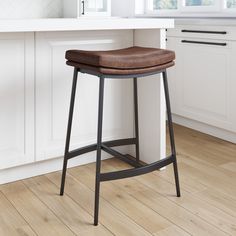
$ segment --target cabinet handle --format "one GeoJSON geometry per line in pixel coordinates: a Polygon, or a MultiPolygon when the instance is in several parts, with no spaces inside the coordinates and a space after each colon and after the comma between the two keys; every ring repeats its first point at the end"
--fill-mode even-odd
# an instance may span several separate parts
{"type": "Polygon", "coordinates": [[[180,41],[183,43],[198,44],[212,45],[221,46],[227,46],[227,43],[219,43],[211,42],[197,41],[184,40],[180,41]]]}
{"type": "Polygon", "coordinates": [[[211,34],[224,34],[224,35],[228,33],[225,31],[208,31],[194,30],[184,30],[186,29],[182,30],[181,32],[190,33],[196,33],[211,34]]]}
{"type": "Polygon", "coordinates": [[[82,13],[80,14],[85,15],[85,1],[81,1],[82,7],[82,13]]]}

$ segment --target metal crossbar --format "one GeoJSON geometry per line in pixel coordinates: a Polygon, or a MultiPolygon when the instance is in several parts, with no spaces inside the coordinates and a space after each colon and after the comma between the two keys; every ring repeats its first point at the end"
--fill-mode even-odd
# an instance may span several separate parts
{"type": "MultiPolygon", "coordinates": [[[[67,152],[65,156],[67,160],[90,152],[98,150],[97,149],[97,144],[93,144],[91,145],[90,145],[83,147],[70,151],[67,152]]],[[[115,140],[104,142],[102,144],[108,147],[110,147],[123,146],[136,144],[136,139],[134,138],[130,138],[128,139],[123,139],[115,140]]]]}
{"type": "Polygon", "coordinates": [[[106,173],[101,173],[100,177],[100,181],[107,181],[120,179],[132,177],[145,174],[159,169],[170,164],[174,162],[174,156],[171,155],[171,156],[153,163],[152,164],[148,164],[144,166],[131,169],[124,170],[106,173]]]}
{"type": "Polygon", "coordinates": [[[120,160],[125,162],[131,165],[132,166],[136,167],[140,167],[141,165],[141,164],[133,160],[127,158],[127,156],[122,154],[119,152],[111,148],[106,146],[107,145],[102,144],[102,150],[108,153],[116,158],[120,159],[120,160]]]}

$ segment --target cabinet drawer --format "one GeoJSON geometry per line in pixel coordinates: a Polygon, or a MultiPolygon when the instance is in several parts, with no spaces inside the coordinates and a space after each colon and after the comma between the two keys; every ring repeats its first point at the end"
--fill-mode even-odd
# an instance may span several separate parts
{"type": "Polygon", "coordinates": [[[195,26],[189,25],[177,25],[176,28],[167,30],[167,37],[175,37],[194,38],[212,39],[221,40],[230,40],[236,41],[236,27],[214,26],[205,26],[193,25],[195,26]]]}
{"type": "Polygon", "coordinates": [[[219,39],[214,39],[196,38],[189,38],[185,37],[183,38],[172,38],[177,41],[176,42],[184,48],[204,48],[208,49],[208,48],[212,50],[212,49],[217,51],[226,49],[230,49],[232,46],[233,42],[225,40],[219,39]]]}
{"type": "Polygon", "coordinates": [[[173,113],[181,116],[220,128],[231,131],[236,132],[236,113],[234,107],[235,107],[236,99],[235,89],[236,85],[234,63],[236,59],[236,42],[222,40],[198,39],[191,39],[170,37],[167,44],[168,49],[176,51],[176,66],[170,70],[170,93],[172,97],[173,109],[173,113]]]}

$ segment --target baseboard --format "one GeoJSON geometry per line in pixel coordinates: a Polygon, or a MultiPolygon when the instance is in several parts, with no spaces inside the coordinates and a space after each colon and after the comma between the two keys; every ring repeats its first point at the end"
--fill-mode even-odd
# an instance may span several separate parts
{"type": "Polygon", "coordinates": [[[196,130],[221,139],[234,143],[236,143],[236,133],[232,132],[222,129],[212,126],[193,120],[186,118],[173,114],[173,122],[180,125],[196,130]]]}
{"type": "MultiPolygon", "coordinates": [[[[0,184],[3,184],[12,182],[37,176],[53,172],[62,170],[63,160],[62,156],[61,158],[50,159],[50,160],[39,162],[34,163],[17,167],[7,169],[3,170],[0,171],[0,184]]],[[[95,162],[96,155],[95,152],[93,152],[80,156],[80,157],[69,160],[68,165],[69,168],[72,167],[83,165],[90,163],[95,162]]],[[[104,153],[103,155],[103,159],[107,159],[111,157],[110,155],[104,153]]]]}

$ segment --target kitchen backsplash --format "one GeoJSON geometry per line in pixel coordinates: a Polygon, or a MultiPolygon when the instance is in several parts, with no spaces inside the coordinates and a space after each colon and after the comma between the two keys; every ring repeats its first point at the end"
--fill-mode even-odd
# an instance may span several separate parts
{"type": "Polygon", "coordinates": [[[0,19],[6,19],[33,18],[53,18],[62,17],[63,13],[63,4],[62,0],[0,0],[0,19]]]}

